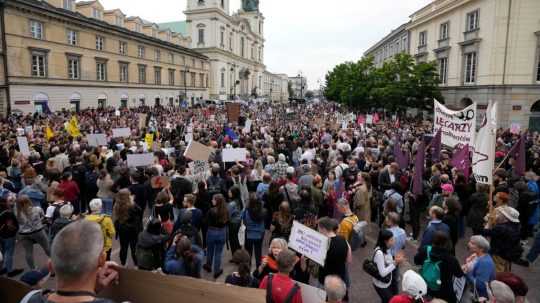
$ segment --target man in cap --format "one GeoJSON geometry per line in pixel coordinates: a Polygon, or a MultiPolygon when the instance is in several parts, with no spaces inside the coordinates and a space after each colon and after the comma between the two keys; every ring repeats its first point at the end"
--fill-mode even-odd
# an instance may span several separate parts
{"type": "Polygon", "coordinates": [[[511,265],[513,261],[519,261],[523,252],[523,248],[520,244],[520,229],[519,212],[513,208],[508,206],[501,206],[496,209],[496,214],[494,222],[490,220],[481,234],[491,238],[491,254],[495,263],[497,273],[498,272],[511,272],[511,265]]]}

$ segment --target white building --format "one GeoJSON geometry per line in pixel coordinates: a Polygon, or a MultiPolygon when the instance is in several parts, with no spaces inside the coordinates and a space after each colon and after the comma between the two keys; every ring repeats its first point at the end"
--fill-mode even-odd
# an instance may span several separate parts
{"type": "Polygon", "coordinates": [[[383,66],[384,62],[392,59],[396,55],[402,53],[409,54],[409,31],[405,28],[407,28],[408,23],[405,23],[393,31],[378,42],[364,53],[364,56],[372,56],[374,60],[374,65],[379,68],[383,66]]]}
{"type": "Polygon", "coordinates": [[[306,91],[308,90],[308,85],[307,78],[301,75],[297,75],[299,76],[289,77],[289,82],[291,86],[292,94],[291,98],[296,98],[300,99],[305,98],[306,91]]]}
{"type": "Polygon", "coordinates": [[[287,101],[289,97],[288,88],[288,76],[285,74],[273,74],[267,71],[265,71],[263,75],[263,79],[262,96],[271,101],[276,102],[283,102],[287,101]]]}
{"type": "Polygon", "coordinates": [[[223,100],[230,99],[236,96],[246,99],[264,95],[263,87],[264,75],[266,68],[264,64],[264,17],[258,8],[258,4],[254,7],[244,5],[238,12],[230,15],[230,0],[188,0],[185,22],[160,23],[160,27],[168,27],[179,32],[183,27],[187,36],[192,38],[191,48],[210,58],[209,94],[211,98],[223,100]]]}
{"type": "Polygon", "coordinates": [[[442,90],[447,104],[462,106],[472,101],[477,102],[480,110],[485,110],[489,100],[499,101],[500,127],[506,127],[513,123],[519,123],[522,129],[540,130],[540,0],[436,0],[413,14],[408,28],[411,39],[411,54],[415,56],[417,61],[437,61],[439,70],[442,90]]]}

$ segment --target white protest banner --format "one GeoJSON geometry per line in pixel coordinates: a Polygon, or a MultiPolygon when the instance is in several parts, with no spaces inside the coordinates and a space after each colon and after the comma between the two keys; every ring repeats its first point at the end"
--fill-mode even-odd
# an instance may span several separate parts
{"type": "Polygon", "coordinates": [[[434,125],[433,130],[435,134],[440,128],[441,132],[441,143],[453,148],[457,146],[462,146],[466,145],[473,146],[475,141],[475,133],[477,109],[476,103],[474,103],[462,110],[455,111],[447,108],[436,100],[434,102],[434,125]]]}
{"type": "Polygon", "coordinates": [[[147,153],[143,154],[128,154],[127,157],[128,167],[146,167],[154,164],[154,157],[153,153],[147,153]]]}
{"type": "Polygon", "coordinates": [[[319,264],[324,267],[328,249],[331,240],[326,236],[294,220],[289,241],[289,247],[299,253],[319,264]]]}
{"type": "Polygon", "coordinates": [[[299,282],[297,282],[300,287],[300,290],[302,298],[302,302],[326,302],[326,295],[327,295],[325,290],[317,288],[313,286],[299,282]]]}
{"type": "Polygon", "coordinates": [[[129,128],[115,128],[113,129],[112,130],[112,134],[113,138],[126,137],[130,137],[131,135],[131,129],[129,128]]]}
{"type": "Polygon", "coordinates": [[[474,147],[474,151],[472,159],[473,173],[477,183],[492,185],[493,183],[493,173],[495,157],[495,148],[497,124],[497,103],[490,101],[486,113],[483,124],[478,133],[474,147]]]}
{"type": "Polygon", "coordinates": [[[107,139],[105,135],[106,134],[88,134],[87,137],[87,139],[89,146],[96,147],[103,146],[107,146],[107,139]]]}
{"type": "Polygon", "coordinates": [[[241,162],[246,161],[247,157],[247,150],[244,148],[231,148],[227,149],[223,149],[222,154],[222,158],[223,162],[234,162],[239,161],[241,162]]]}
{"type": "Polygon", "coordinates": [[[30,151],[28,141],[29,140],[25,137],[24,137],[20,136],[22,137],[17,137],[17,142],[20,151],[23,156],[28,156],[30,155],[30,151]]]}
{"type": "Polygon", "coordinates": [[[366,118],[366,124],[373,124],[373,115],[367,115],[366,118]]]}

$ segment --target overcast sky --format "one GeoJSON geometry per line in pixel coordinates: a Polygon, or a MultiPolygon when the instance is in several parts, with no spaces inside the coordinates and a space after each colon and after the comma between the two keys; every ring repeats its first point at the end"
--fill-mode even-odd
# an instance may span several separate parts
{"type": "MultiPolygon", "coordinates": [[[[336,65],[345,61],[358,60],[367,49],[395,28],[408,21],[408,16],[433,0],[260,0],[260,9],[265,17],[265,63],[269,71],[276,73],[284,73],[295,76],[301,71],[307,77],[310,89],[318,88],[318,80],[324,81],[324,75],[336,65]]],[[[155,23],[181,20],[185,20],[186,0],[100,0],[106,9],[119,8],[128,15],[136,15],[155,23]]],[[[231,12],[238,10],[242,0],[231,0],[231,12]]]]}

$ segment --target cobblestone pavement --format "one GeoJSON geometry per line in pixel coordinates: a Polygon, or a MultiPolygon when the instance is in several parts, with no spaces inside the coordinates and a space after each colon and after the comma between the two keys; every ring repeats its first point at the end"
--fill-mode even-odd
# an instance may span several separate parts
{"type": "MultiPolygon", "coordinates": [[[[371,282],[371,278],[362,270],[362,264],[365,259],[371,256],[378,229],[375,225],[371,225],[367,233],[368,245],[364,248],[354,252],[353,262],[350,266],[349,271],[351,275],[352,284],[351,291],[351,302],[379,302],[379,301],[371,282]]],[[[531,303],[540,302],[540,288],[537,287],[540,280],[540,261],[536,265],[530,268],[526,268],[515,265],[513,267],[513,272],[524,278],[529,287],[529,294],[528,298],[531,303]]],[[[417,246],[413,243],[408,243],[406,249],[406,254],[410,263],[405,263],[400,269],[401,274],[415,265],[411,265],[417,246]]],[[[231,255],[226,249],[223,259],[224,274],[217,280],[223,282],[228,273],[235,271],[235,266],[229,262],[231,259],[231,255]]],[[[21,246],[17,243],[15,261],[16,268],[25,268],[24,253],[21,246]]],[[[461,262],[467,256],[466,241],[461,239],[456,250],[458,258],[461,262]]],[[[47,259],[40,247],[35,246],[34,253],[36,260],[36,264],[46,265],[47,259]]],[[[113,261],[119,262],[119,243],[115,240],[112,257],[113,261]]],[[[209,280],[213,280],[212,275],[203,271],[203,278],[209,280]]],[[[130,257],[127,266],[134,267],[130,257]]],[[[53,281],[48,282],[49,287],[53,287],[53,281]]],[[[268,248],[268,239],[263,246],[268,248]]]]}

